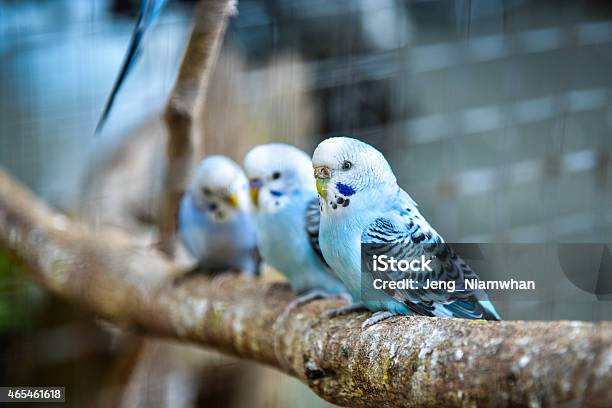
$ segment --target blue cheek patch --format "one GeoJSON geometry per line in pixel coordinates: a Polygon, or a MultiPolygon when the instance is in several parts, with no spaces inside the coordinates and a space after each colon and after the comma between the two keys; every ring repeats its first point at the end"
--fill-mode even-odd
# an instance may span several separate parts
{"type": "Polygon", "coordinates": [[[278,191],[272,190],[270,190],[270,194],[275,197],[280,197],[284,194],[283,193],[278,191]]]}
{"type": "Polygon", "coordinates": [[[339,193],[346,197],[350,196],[354,194],[355,194],[355,190],[351,187],[342,183],[336,183],[336,187],[337,187],[339,193]]]}

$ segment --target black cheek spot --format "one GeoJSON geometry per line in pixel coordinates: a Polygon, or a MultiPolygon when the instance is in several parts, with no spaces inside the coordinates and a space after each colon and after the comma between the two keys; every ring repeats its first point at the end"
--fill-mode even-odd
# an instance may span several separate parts
{"type": "Polygon", "coordinates": [[[337,204],[332,202],[331,205],[334,210],[338,208],[338,205],[337,204]]]}
{"type": "Polygon", "coordinates": [[[336,204],[342,205],[344,202],[345,201],[343,197],[338,197],[336,201],[338,203],[336,204]]]}
{"type": "Polygon", "coordinates": [[[208,205],[208,209],[211,211],[216,211],[218,207],[219,206],[215,203],[211,203],[208,205]]]}
{"type": "Polygon", "coordinates": [[[345,199],[342,205],[344,206],[342,207],[347,207],[350,203],[350,199],[346,199],[346,201],[345,199]]]}

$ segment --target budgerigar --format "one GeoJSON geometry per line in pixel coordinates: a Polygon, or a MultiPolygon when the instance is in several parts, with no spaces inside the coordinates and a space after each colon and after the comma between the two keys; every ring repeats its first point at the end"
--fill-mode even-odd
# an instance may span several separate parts
{"type": "Polygon", "coordinates": [[[166,0],[142,0],[138,19],[133,32],[128,49],[118,76],[115,82],[96,129],[96,133],[100,131],[107,119],[115,99],[123,83],[136,61],[141,50],[141,43],[146,32],[155,22],[159,16],[166,0]]]}
{"type": "Polygon", "coordinates": [[[303,296],[302,303],[316,297],[346,293],[344,286],[332,273],[322,257],[318,243],[319,216],[319,204],[312,170],[310,157],[300,149],[286,144],[275,143],[258,146],[249,151],[245,158],[245,168],[250,181],[252,198],[256,206],[255,211],[258,245],[263,260],[286,276],[293,291],[303,296]]]}
{"type": "MultiPolygon", "coordinates": [[[[319,144],[314,153],[312,162],[321,203],[320,246],[325,259],[348,288],[356,304],[376,312],[363,326],[367,326],[395,314],[411,314],[495,320],[501,319],[484,291],[465,291],[390,289],[384,291],[373,287],[373,273],[362,282],[361,243],[379,244],[378,248],[401,255],[423,255],[436,258],[436,268],[432,272],[424,271],[418,278],[422,280],[429,278],[439,281],[450,280],[459,282],[477,276],[453,251],[420,213],[411,197],[399,187],[389,164],[382,154],[370,145],[349,137],[337,137],[325,140],[319,144]]],[[[400,278],[390,274],[385,277],[393,281],[400,278]]]]}
{"type": "Polygon", "coordinates": [[[240,270],[252,275],[258,272],[258,255],[256,245],[256,233],[251,211],[248,193],[248,181],[240,166],[227,157],[216,155],[205,158],[198,167],[190,187],[181,200],[178,218],[178,227],[179,235],[188,252],[197,260],[198,266],[208,272],[217,272],[229,270],[240,270]]]}

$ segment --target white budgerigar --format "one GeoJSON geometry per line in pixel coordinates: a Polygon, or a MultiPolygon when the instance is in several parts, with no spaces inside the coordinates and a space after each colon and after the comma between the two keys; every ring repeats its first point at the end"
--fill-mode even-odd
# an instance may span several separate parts
{"type": "Polygon", "coordinates": [[[186,249],[197,261],[199,267],[208,272],[214,273],[229,270],[237,270],[256,275],[258,268],[258,260],[255,225],[252,216],[248,190],[248,181],[240,166],[226,156],[214,155],[206,158],[200,163],[189,189],[181,199],[178,217],[178,229],[179,235],[186,249]]]}
{"type": "Polygon", "coordinates": [[[419,212],[417,205],[408,194],[399,187],[391,168],[382,154],[370,145],[349,137],[337,137],[325,140],[319,144],[314,153],[312,162],[321,203],[320,244],[324,258],[346,285],[356,303],[352,308],[365,307],[376,312],[364,325],[367,326],[395,314],[411,314],[496,320],[500,318],[484,291],[464,289],[464,279],[476,278],[475,273],[450,248],[419,212]],[[455,291],[426,289],[376,289],[373,283],[375,278],[384,278],[389,281],[406,278],[406,274],[375,271],[370,264],[366,273],[362,275],[362,256],[374,255],[393,255],[397,259],[412,259],[422,255],[435,260],[433,272],[421,271],[409,276],[420,281],[455,281],[459,290],[455,291]],[[372,254],[362,253],[362,243],[372,245],[363,247],[372,254]]]}
{"type": "Polygon", "coordinates": [[[245,158],[245,168],[250,181],[252,198],[255,205],[255,214],[259,250],[264,261],[286,276],[294,292],[304,296],[304,301],[314,297],[346,293],[344,286],[332,273],[322,257],[318,242],[319,216],[319,204],[312,170],[310,157],[300,149],[286,144],[275,143],[258,146],[249,151],[245,158]]]}

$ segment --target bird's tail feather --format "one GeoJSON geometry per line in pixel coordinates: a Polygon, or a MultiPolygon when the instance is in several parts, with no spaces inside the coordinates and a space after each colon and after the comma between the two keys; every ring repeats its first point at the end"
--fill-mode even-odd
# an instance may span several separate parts
{"type": "Polygon", "coordinates": [[[118,76],[113,86],[112,90],[96,128],[95,132],[98,134],[102,129],[110,113],[113,104],[119,91],[127,76],[137,60],[140,53],[142,40],[146,32],[157,19],[166,0],[143,0],[140,12],[130,42],[129,46],[118,76]]]}

